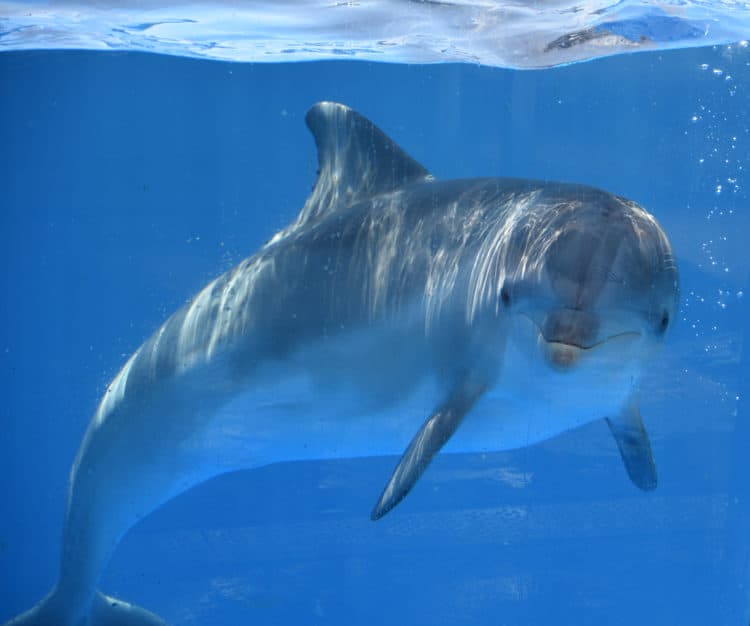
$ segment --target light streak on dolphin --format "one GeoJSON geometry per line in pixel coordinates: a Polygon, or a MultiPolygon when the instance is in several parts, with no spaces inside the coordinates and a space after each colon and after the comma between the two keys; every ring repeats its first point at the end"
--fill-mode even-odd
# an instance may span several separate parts
{"type": "Polygon", "coordinates": [[[133,354],[109,386],[86,433],[71,472],[59,580],[45,600],[9,624],[79,626],[164,624],[156,615],[96,592],[99,577],[122,535],[139,520],[178,493],[223,472],[291,460],[354,457],[404,453],[370,515],[376,520],[398,505],[443,445],[453,452],[492,451],[528,446],[602,417],[607,419],[631,480],[642,489],[654,489],[657,478],[649,441],[637,408],[638,381],[644,365],[656,351],[674,319],[678,302],[678,272],[669,242],[654,218],[632,201],[583,185],[500,178],[437,181],[370,122],[341,104],[326,102],[315,105],[306,116],[319,152],[318,181],[297,219],[252,256],[205,287],[192,301],[174,314],[133,354]]]}

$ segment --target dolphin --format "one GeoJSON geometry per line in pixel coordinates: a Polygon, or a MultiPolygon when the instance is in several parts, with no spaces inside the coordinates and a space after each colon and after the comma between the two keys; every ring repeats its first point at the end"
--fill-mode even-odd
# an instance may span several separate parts
{"type": "Polygon", "coordinates": [[[441,447],[457,453],[526,447],[602,417],[608,422],[630,479],[642,490],[652,490],[658,481],[650,444],[638,408],[638,380],[675,319],[678,302],[678,271],[669,241],[653,216],[633,201],[583,185],[504,178],[437,180],[367,119],[343,105],[324,101],[311,108],[305,119],[317,145],[319,166],[316,184],[296,220],[272,238],[258,252],[212,282],[172,316],[130,357],[106,390],[85,435],[71,470],[58,583],[44,600],[8,624],[71,626],[164,624],[157,615],[96,591],[100,575],[122,535],[143,517],[179,493],[222,472],[292,460],[355,457],[403,453],[370,515],[375,521],[403,500],[441,447]]]}

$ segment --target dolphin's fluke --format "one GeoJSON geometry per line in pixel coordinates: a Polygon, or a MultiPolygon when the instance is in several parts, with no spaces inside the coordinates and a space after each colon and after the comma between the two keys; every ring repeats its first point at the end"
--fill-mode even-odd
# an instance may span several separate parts
{"type": "Polygon", "coordinates": [[[91,626],[167,626],[166,622],[156,615],[142,608],[97,592],[90,622],[91,626]]]}
{"type": "Polygon", "coordinates": [[[645,491],[651,491],[657,487],[657,471],[648,435],[635,402],[629,402],[619,416],[606,420],[616,441],[629,477],[636,486],[645,491]]]}
{"type": "Polygon", "coordinates": [[[485,386],[472,380],[465,380],[455,388],[446,402],[432,414],[422,426],[410,443],[371,513],[372,521],[380,519],[392,509],[407,495],[436,454],[454,433],[464,417],[484,391],[485,386]]]}
{"type": "Polygon", "coordinates": [[[60,594],[51,594],[30,610],[8,622],[4,626],[77,626],[82,623],[88,626],[167,626],[166,622],[156,615],[142,608],[97,592],[90,607],[90,613],[85,617],[80,617],[80,607],[71,607],[60,594]]]}

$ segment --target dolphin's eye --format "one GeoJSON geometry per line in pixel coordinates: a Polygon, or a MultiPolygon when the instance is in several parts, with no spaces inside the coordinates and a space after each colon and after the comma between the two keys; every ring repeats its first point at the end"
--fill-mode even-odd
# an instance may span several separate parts
{"type": "Polygon", "coordinates": [[[504,284],[501,290],[500,294],[501,300],[503,304],[506,308],[510,306],[511,300],[510,294],[507,285],[504,284]]]}
{"type": "Polygon", "coordinates": [[[669,313],[667,311],[663,311],[658,327],[658,331],[661,335],[666,331],[669,325],[670,319],[669,313]]]}

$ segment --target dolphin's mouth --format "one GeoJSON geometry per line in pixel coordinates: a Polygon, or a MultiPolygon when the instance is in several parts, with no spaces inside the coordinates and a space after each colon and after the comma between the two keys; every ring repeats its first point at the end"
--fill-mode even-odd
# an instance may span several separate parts
{"type": "Polygon", "coordinates": [[[585,354],[590,353],[605,345],[611,345],[615,343],[628,343],[639,338],[641,333],[634,331],[627,331],[608,336],[590,344],[583,344],[568,341],[548,340],[540,330],[539,335],[540,346],[545,359],[553,369],[560,371],[568,371],[574,367],[585,354]]]}
{"type": "MultiPolygon", "coordinates": [[[[548,325],[546,321],[539,323],[535,317],[522,311],[521,316],[529,323],[531,331],[536,334],[538,348],[546,362],[554,369],[560,371],[569,371],[577,365],[580,360],[606,346],[612,348],[619,344],[624,348],[642,337],[642,332],[638,330],[625,330],[608,334],[601,327],[597,319],[589,328],[575,323],[548,325]]],[[[577,321],[591,321],[591,318],[580,317],[577,321]]]]}
{"type": "Polygon", "coordinates": [[[635,339],[641,336],[641,333],[636,331],[625,331],[611,335],[589,343],[557,339],[553,337],[545,337],[543,333],[539,330],[539,335],[546,343],[551,344],[566,346],[580,350],[593,350],[609,342],[613,341],[631,339],[635,339]]]}

